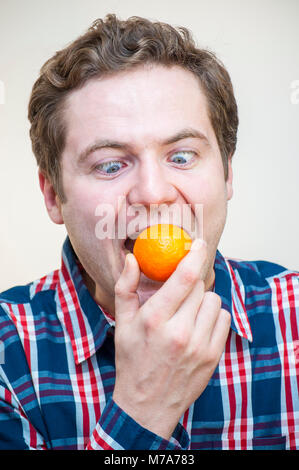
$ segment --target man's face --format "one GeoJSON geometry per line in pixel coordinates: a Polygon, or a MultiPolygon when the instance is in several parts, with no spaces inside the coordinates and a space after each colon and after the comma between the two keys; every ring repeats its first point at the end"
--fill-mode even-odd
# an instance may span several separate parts
{"type": "MultiPolygon", "coordinates": [[[[125,252],[124,239],[117,230],[114,238],[100,239],[96,229],[102,205],[108,205],[113,209],[106,220],[114,222],[117,228],[121,210],[129,208],[130,215],[125,224],[127,230],[137,207],[144,207],[149,218],[141,223],[140,230],[153,223],[149,217],[152,205],[162,205],[181,207],[188,204],[195,219],[195,204],[201,204],[203,209],[203,236],[208,245],[208,257],[204,273],[207,289],[214,281],[213,265],[217,246],[225,224],[228,200],[232,197],[232,173],[229,165],[229,179],[225,182],[223,165],[215,134],[208,116],[206,99],[195,76],[190,72],[176,66],[169,68],[156,65],[152,67],[141,67],[109,77],[90,80],[81,88],[72,92],[68,98],[65,111],[66,130],[66,145],[62,157],[62,179],[66,202],[61,204],[56,197],[57,210],[61,219],[56,221],[65,224],[72,245],[86,273],[85,280],[97,301],[110,312],[114,314],[114,286],[124,266],[125,252]],[[123,200],[123,207],[118,203],[123,200]]],[[[150,280],[141,275],[138,291],[141,301],[145,301],[162,284],[150,280]]]]}

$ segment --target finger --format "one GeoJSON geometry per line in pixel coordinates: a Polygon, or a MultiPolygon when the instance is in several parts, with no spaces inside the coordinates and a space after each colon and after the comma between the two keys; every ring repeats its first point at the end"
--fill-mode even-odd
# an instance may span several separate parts
{"type": "Polygon", "coordinates": [[[196,320],[201,303],[204,295],[205,289],[205,285],[203,280],[199,279],[194,286],[192,290],[182,303],[177,311],[169,321],[178,321],[178,322],[182,321],[186,324],[187,322],[191,328],[194,328],[194,324],[196,320]]]}
{"type": "Polygon", "coordinates": [[[220,296],[212,292],[206,292],[203,297],[202,302],[197,315],[195,325],[196,331],[198,336],[198,340],[204,338],[208,342],[210,341],[221,309],[221,300],[220,296]]]}
{"type": "Polygon", "coordinates": [[[211,343],[211,348],[215,350],[218,348],[221,355],[225,346],[226,341],[230,330],[231,322],[231,315],[226,309],[221,309],[216,322],[210,339],[211,343]]]}
{"type": "Polygon", "coordinates": [[[138,264],[136,259],[133,254],[129,253],[126,255],[124,268],[118,280],[115,285],[115,321],[122,321],[123,318],[130,317],[135,314],[139,307],[139,298],[137,292],[136,292],[139,281],[140,276],[140,272],[138,264]]]}
{"type": "Polygon", "coordinates": [[[143,306],[143,310],[149,314],[153,311],[159,311],[159,314],[162,320],[166,321],[175,314],[185,299],[190,293],[199,279],[201,279],[204,264],[207,254],[207,245],[205,241],[197,238],[192,244],[191,249],[187,255],[183,258],[172,275],[168,279],[160,288],[143,306]]]}

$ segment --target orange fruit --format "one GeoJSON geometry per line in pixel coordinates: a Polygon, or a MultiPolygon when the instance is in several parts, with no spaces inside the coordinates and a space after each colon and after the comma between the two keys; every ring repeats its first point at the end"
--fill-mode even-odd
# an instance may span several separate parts
{"type": "Polygon", "coordinates": [[[190,250],[192,239],[181,227],[171,224],[159,224],[147,227],[144,231],[140,233],[134,245],[133,252],[138,262],[141,271],[150,279],[158,281],[166,281],[174,271],[181,260],[190,250]]]}

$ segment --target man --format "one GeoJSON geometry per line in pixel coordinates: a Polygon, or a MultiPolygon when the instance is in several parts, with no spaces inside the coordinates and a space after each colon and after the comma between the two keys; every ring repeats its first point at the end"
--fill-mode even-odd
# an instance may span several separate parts
{"type": "Polygon", "coordinates": [[[54,223],[65,224],[68,236],[63,248],[61,269],[25,286],[13,288],[1,294],[1,339],[5,348],[5,359],[1,369],[1,401],[0,446],[7,449],[292,449],[298,447],[299,434],[298,365],[297,361],[299,298],[298,274],[268,262],[244,262],[224,259],[217,249],[225,224],[228,202],[232,196],[232,157],[235,151],[238,122],[237,108],[229,75],[213,54],[196,48],[188,31],[134,17],[124,22],[109,14],[105,20],[97,20],[86,33],[46,62],[33,89],[29,105],[32,145],[39,167],[40,185],[49,215],[54,223]],[[165,283],[152,282],[141,273],[136,259],[127,249],[130,240],[151,223],[152,207],[191,207],[192,222],[197,222],[196,204],[203,208],[202,238],[193,236],[192,248],[165,283]],[[114,237],[101,237],[97,229],[103,206],[112,208],[107,217],[107,224],[117,228],[114,237]],[[134,234],[130,225],[139,207],[145,208],[145,218],[134,234]],[[120,234],[122,213],[127,214],[124,237],[120,234]]]}

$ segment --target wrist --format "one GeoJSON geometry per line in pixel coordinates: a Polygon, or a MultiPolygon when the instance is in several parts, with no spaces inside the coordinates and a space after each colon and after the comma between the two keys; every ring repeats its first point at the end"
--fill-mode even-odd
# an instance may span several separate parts
{"type": "Polygon", "coordinates": [[[180,419],[165,413],[162,414],[161,409],[154,409],[154,407],[143,404],[137,404],[131,400],[127,401],[116,393],[114,393],[112,397],[113,401],[129,416],[138,424],[149,431],[164,439],[169,441],[180,419]]]}

